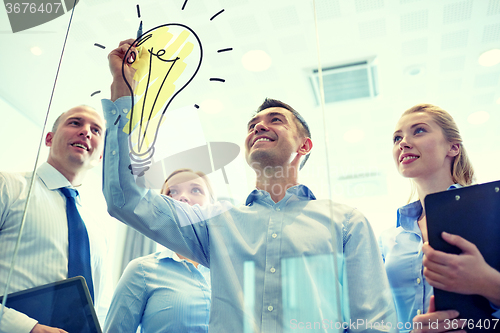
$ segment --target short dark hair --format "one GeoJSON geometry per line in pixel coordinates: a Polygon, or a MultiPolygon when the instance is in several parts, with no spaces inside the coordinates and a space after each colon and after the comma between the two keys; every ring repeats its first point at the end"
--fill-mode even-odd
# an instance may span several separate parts
{"type": "Polygon", "coordinates": [[[59,125],[62,119],[62,116],[66,114],[67,111],[66,111],[62,113],[57,117],[57,118],[54,123],[52,128],[52,132],[55,133],[58,128],[59,125]]]}
{"type": "MultiPolygon", "coordinates": [[[[276,107],[283,108],[289,111],[294,115],[297,126],[302,133],[305,137],[311,138],[311,133],[308,125],[304,118],[292,107],[289,105],[276,99],[266,98],[262,104],[258,107],[256,113],[258,113],[266,109],[276,107]]],[[[299,170],[302,169],[308,159],[309,159],[310,151],[304,158],[299,167],[299,170]]]]}

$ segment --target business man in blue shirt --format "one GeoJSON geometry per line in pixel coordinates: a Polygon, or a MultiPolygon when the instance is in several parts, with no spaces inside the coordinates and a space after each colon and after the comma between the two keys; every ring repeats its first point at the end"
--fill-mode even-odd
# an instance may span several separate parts
{"type": "MultiPolygon", "coordinates": [[[[267,100],[248,124],[245,152],[246,160],[256,173],[256,189],[249,194],[245,205],[237,207],[224,201],[203,207],[191,206],[137,186],[129,168],[130,164],[128,136],[123,129],[128,120],[123,114],[130,112],[131,100],[130,93],[122,75],[123,58],[134,40],[126,40],[108,55],[110,67],[114,79],[111,88],[111,100],[102,100],[107,125],[104,162],[104,192],[110,214],[172,250],[194,260],[211,269],[212,297],[209,332],[286,332],[298,329],[313,329],[331,332],[377,332],[396,331],[396,314],[377,243],[369,223],[362,214],[353,208],[326,200],[317,200],[310,190],[298,182],[298,171],[301,160],[312,150],[312,142],[307,124],[291,107],[278,101],[267,100]]],[[[125,61],[123,71],[128,82],[132,82],[135,69],[125,61]]],[[[134,67],[142,65],[139,57],[134,67]]]]}

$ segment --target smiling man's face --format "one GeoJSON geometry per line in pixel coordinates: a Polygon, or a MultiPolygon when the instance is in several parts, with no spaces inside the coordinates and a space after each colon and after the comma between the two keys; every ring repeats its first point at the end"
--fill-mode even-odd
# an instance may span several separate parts
{"type": "Polygon", "coordinates": [[[294,115],[290,111],[280,107],[274,107],[263,110],[259,113],[248,122],[248,133],[245,142],[245,154],[247,162],[251,167],[255,168],[255,163],[258,163],[260,168],[268,166],[283,166],[291,160],[295,156],[301,145],[302,136],[294,119],[294,115]]]}
{"type": "Polygon", "coordinates": [[[49,132],[46,137],[46,146],[50,147],[50,151],[48,159],[48,163],[60,171],[65,170],[76,172],[80,170],[87,170],[98,164],[101,159],[104,145],[104,119],[96,111],[89,107],[85,106],[79,106],[69,110],[61,116],[58,121],[58,125],[55,132],[49,132]]]}

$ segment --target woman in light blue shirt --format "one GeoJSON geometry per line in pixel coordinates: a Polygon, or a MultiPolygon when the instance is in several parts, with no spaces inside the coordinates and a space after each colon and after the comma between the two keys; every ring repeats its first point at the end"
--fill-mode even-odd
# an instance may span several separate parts
{"type": "MultiPolygon", "coordinates": [[[[192,332],[208,332],[211,289],[209,269],[168,249],[143,257],[135,259],[128,264],[117,286],[104,326],[104,332],[114,333],[119,332],[136,332],[140,324],[141,333],[192,332]]],[[[214,196],[211,185],[207,177],[201,172],[194,172],[189,169],[180,169],[173,172],[167,179],[161,193],[191,205],[204,205],[214,201],[214,196]]]]}
{"type": "MultiPolygon", "coordinates": [[[[426,325],[440,319],[440,328],[432,332],[446,332],[444,323],[446,319],[452,319],[458,317],[458,312],[454,310],[434,312],[433,287],[465,294],[477,294],[485,297],[494,305],[500,305],[500,273],[486,263],[475,245],[458,236],[443,233],[444,240],[462,249],[462,255],[452,255],[433,250],[428,244],[426,215],[423,206],[424,197],[428,194],[471,184],[474,177],[474,172],[462,142],[461,136],[453,119],[447,112],[436,106],[428,104],[419,104],[405,111],[398,122],[393,137],[393,156],[399,172],[402,176],[411,179],[420,199],[400,208],[397,213],[397,227],[382,234],[380,240],[381,250],[396,306],[400,332],[407,332],[413,329],[413,319],[423,324],[423,332],[427,329],[426,325]],[[482,283],[477,283],[478,276],[485,277],[482,283]],[[461,265],[462,269],[452,265],[452,261],[461,265]]],[[[499,310],[493,316],[500,317],[499,310]]]]}

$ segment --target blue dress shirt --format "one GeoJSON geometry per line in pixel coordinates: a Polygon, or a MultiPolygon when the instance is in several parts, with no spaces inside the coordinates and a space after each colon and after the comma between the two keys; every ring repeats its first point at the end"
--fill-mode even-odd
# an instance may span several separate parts
{"type": "Polygon", "coordinates": [[[421,232],[417,222],[422,212],[422,207],[420,201],[416,201],[398,209],[397,216],[397,227],[381,234],[380,241],[381,250],[395,303],[400,327],[400,332],[409,332],[412,328],[412,320],[416,315],[427,312],[429,305],[430,298],[433,294],[433,287],[430,286],[423,275],[423,253],[421,249],[423,244],[421,232]]]}
{"type": "Polygon", "coordinates": [[[107,126],[103,170],[103,189],[110,214],[163,245],[210,268],[212,287],[212,299],[209,332],[286,332],[309,328],[327,332],[343,332],[342,326],[352,332],[390,331],[386,323],[395,327],[396,315],[387,279],[378,247],[372,229],[364,216],[353,208],[326,200],[317,200],[307,187],[302,185],[289,188],[281,202],[275,203],[267,192],[256,189],[250,194],[244,206],[236,207],[225,201],[202,207],[189,205],[137,186],[129,168],[130,163],[128,137],[122,130],[127,121],[126,114],[130,106],[130,98],[120,98],[114,103],[108,100],[102,100],[107,126]]]}
{"type": "MultiPolygon", "coordinates": [[[[411,324],[414,316],[428,312],[430,298],[433,294],[433,287],[428,284],[423,274],[423,255],[422,248],[423,244],[421,231],[418,225],[418,219],[422,212],[422,206],[419,200],[399,208],[397,212],[397,228],[388,230],[381,235],[379,242],[386,269],[387,274],[395,302],[400,328],[400,332],[409,332],[411,329],[411,324]]],[[[498,310],[492,315],[500,318],[500,311],[492,305],[493,309],[498,310]]],[[[448,190],[462,187],[458,184],[449,186],[448,190]]]]}
{"type": "Polygon", "coordinates": [[[159,333],[208,332],[210,301],[210,285],[209,270],[200,264],[197,269],[191,262],[179,259],[177,255],[170,250],[166,250],[135,259],[128,264],[115,290],[104,328],[104,333],[122,333],[126,332],[135,333],[140,324],[142,333],[159,333]]]}

